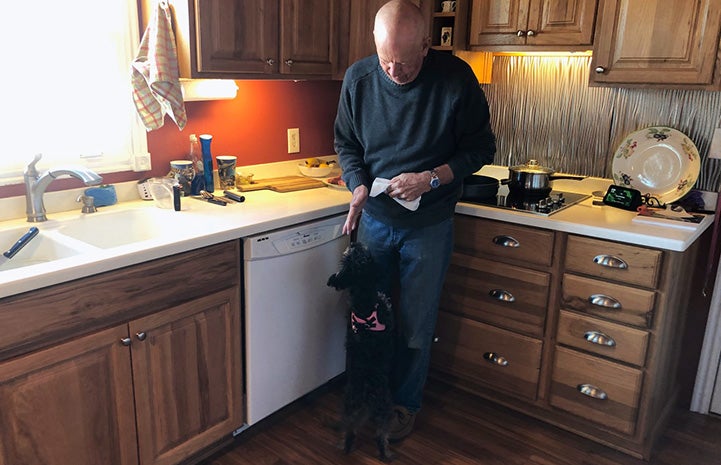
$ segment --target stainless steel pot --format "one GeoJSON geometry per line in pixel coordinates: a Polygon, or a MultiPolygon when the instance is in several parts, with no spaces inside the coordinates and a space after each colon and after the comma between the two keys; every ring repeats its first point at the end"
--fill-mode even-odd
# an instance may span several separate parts
{"type": "Polygon", "coordinates": [[[509,167],[509,178],[506,183],[509,185],[509,190],[513,193],[535,194],[542,195],[549,193],[551,189],[550,181],[558,179],[567,179],[582,180],[586,176],[568,175],[554,175],[555,171],[549,168],[541,166],[538,161],[532,159],[525,164],[509,167]]]}

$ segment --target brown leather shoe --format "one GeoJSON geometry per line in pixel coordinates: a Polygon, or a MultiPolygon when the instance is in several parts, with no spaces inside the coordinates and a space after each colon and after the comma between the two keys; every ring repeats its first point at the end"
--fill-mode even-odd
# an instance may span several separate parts
{"type": "Polygon", "coordinates": [[[391,416],[389,427],[389,436],[388,438],[390,442],[398,442],[406,438],[412,431],[415,420],[416,414],[409,412],[404,406],[394,406],[391,416]]]}

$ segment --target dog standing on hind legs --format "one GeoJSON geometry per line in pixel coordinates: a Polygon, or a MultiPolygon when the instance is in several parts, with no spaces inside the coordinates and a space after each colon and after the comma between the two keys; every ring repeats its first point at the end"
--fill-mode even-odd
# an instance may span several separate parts
{"type": "Polygon", "coordinates": [[[343,433],[343,449],[346,454],[352,451],[358,431],[368,418],[372,420],[376,428],[376,440],[380,458],[387,463],[395,458],[389,447],[389,425],[393,404],[390,383],[390,372],[392,368],[394,317],[389,298],[377,289],[377,270],[371,254],[367,247],[357,241],[349,245],[342,257],[339,271],[329,277],[327,285],[339,290],[348,290],[350,304],[346,342],[347,359],[346,372],[346,384],[341,425],[343,433]]]}

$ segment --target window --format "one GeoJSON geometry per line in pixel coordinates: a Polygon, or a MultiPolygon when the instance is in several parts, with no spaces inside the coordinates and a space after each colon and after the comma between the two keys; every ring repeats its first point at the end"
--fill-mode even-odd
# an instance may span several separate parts
{"type": "Polygon", "coordinates": [[[4,139],[0,153],[0,184],[22,183],[22,171],[38,152],[44,156],[37,166],[40,171],[62,164],[84,165],[102,173],[132,170],[134,156],[147,156],[147,139],[145,130],[136,114],[131,94],[130,67],[139,43],[137,2],[128,0],[45,0],[6,2],[0,32],[2,46],[4,97],[0,102],[0,109],[4,114],[4,139]]]}

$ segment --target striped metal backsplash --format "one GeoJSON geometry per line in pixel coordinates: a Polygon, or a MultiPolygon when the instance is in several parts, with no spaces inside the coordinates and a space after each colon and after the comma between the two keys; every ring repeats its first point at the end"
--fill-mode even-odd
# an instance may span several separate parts
{"type": "Polygon", "coordinates": [[[709,159],[708,154],[714,130],[721,124],[721,92],[663,89],[637,89],[589,87],[588,82],[591,57],[497,56],[493,60],[492,84],[482,84],[490,105],[493,129],[498,139],[495,163],[508,166],[524,163],[532,158],[557,171],[582,175],[611,178],[612,159],[617,148],[628,134],[648,126],[668,126],[683,132],[695,143],[701,156],[701,172],[695,188],[718,192],[721,185],[721,160],[709,159]]]}

